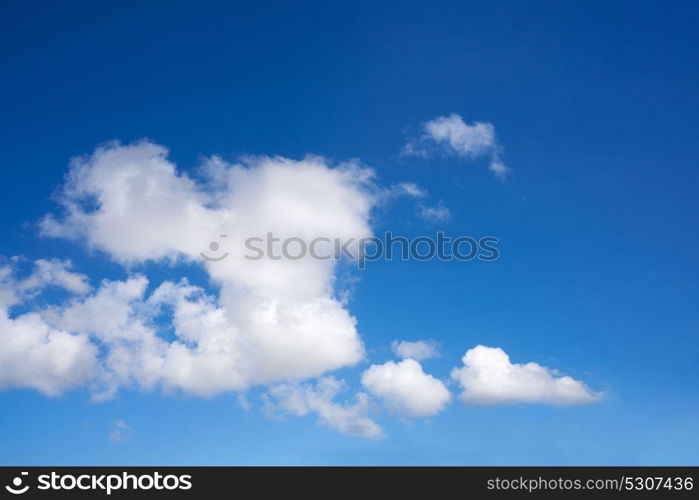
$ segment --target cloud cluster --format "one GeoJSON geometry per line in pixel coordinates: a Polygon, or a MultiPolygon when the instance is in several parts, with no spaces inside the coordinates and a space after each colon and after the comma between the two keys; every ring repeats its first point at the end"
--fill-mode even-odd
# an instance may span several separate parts
{"type": "MultiPolygon", "coordinates": [[[[92,155],[74,160],[60,197],[61,215],[48,215],[41,223],[43,235],[78,240],[131,269],[149,261],[165,263],[195,262],[204,266],[214,285],[221,291],[215,297],[185,283],[162,283],[151,295],[146,295],[147,278],[134,274],[124,281],[103,283],[95,293],[47,310],[42,316],[60,331],[44,334],[57,346],[59,341],[105,350],[97,375],[100,396],[109,397],[121,386],[159,387],[200,395],[208,395],[291,378],[312,377],[362,360],[365,352],[353,318],[335,291],[334,261],[309,258],[298,260],[244,260],[246,238],[271,231],[280,238],[299,236],[308,240],[321,236],[339,240],[358,239],[372,235],[368,217],[378,198],[372,184],[372,171],[354,163],[333,166],[314,156],[300,161],[265,157],[251,159],[245,164],[229,164],[216,157],[208,160],[197,181],[181,172],[167,159],[167,149],[148,141],[126,146],[115,143],[98,148],[92,155]],[[224,233],[226,260],[206,263],[199,254],[224,233]],[[158,331],[154,318],[162,308],[172,310],[172,339],[158,331]]],[[[77,278],[38,266],[42,281],[61,282],[74,291],[84,292],[77,278]]],[[[42,355],[65,359],[53,347],[42,355]]],[[[27,351],[23,357],[38,355],[27,351]]],[[[415,191],[412,184],[403,190],[415,191]]],[[[57,387],[45,392],[60,392],[57,387]]]]}
{"type": "Polygon", "coordinates": [[[501,180],[505,180],[510,169],[501,160],[501,147],[497,142],[494,125],[487,122],[476,122],[468,125],[459,114],[452,114],[448,116],[441,116],[428,121],[423,124],[423,135],[416,140],[408,142],[404,147],[402,152],[406,155],[427,156],[436,149],[445,153],[468,159],[472,159],[482,156],[486,156],[490,158],[489,168],[494,175],[501,180]]]}
{"type": "MultiPolygon", "coordinates": [[[[253,386],[269,386],[264,398],[270,413],[315,416],[322,424],[346,434],[376,439],[384,433],[369,413],[383,405],[389,412],[411,418],[435,416],[449,405],[453,396],[442,381],[424,371],[420,361],[437,356],[435,341],[394,341],[390,347],[401,360],[372,365],[361,374],[361,392],[340,400],[348,385],[326,373],[364,361],[366,352],[336,276],[337,261],[314,258],[245,260],[245,239],[271,232],[279,238],[358,240],[371,236],[371,212],[379,203],[396,196],[423,198],[428,194],[414,183],[399,183],[384,189],[376,184],[371,170],[355,162],[334,165],[312,155],[298,161],[276,157],[251,158],[240,164],[230,164],[217,157],[209,158],[195,176],[184,175],[168,160],[166,148],[146,141],[124,146],[115,142],[99,148],[92,154],[74,160],[58,198],[61,210],[41,220],[43,236],[72,239],[124,266],[126,277],[91,285],[87,276],[74,271],[69,261],[38,259],[29,272],[19,272],[25,262],[17,258],[0,262],[0,388],[32,388],[52,397],[85,385],[97,401],[113,397],[122,387],[206,396],[229,392],[243,393],[253,386]],[[212,286],[207,290],[186,280],[153,282],[141,272],[150,261],[163,265],[196,264],[205,270],[212,286]],[[49,287],[60,291],[50,305],[38,299],[49,287]],[[201,258],[208,253],[227,256],[218,262],[201,258]]],[[[459,398],[469,404],[535,403],[562,405],[589,403],[600,399],[587,385],[534,363],[512,364],[502,349],[478,346],[466,352],[462,367],[452,369],[451,377],[464,388],[459,398]]],[[[487,124],[465,125],[457,115],[426,123],[429,138],[468,155],[497,154],[494,130],[487,124]]],[[[127,427],[115,424],[113,435],[122,438],[127,427]]],[[[241,394],[241,406],[251,407],[241,394]]],[[[436,211],[428,217],[443,218],[436,211]]]]}
{"type": "Polygon", "coordinates": [[[583,383],[568,376],[559,376],[553,371],[536,363],[512,364],[509,357],[502,349],[479,345],[467,351],[462,359],[464,367],[452,369],[451,375],[463,388],[460,399],[469,404],[482,404],[486,405],[516,403],[532,403],[558,405],[570,405],[587,404],[597,401],[601,395],[592,391],[583,383]]]}

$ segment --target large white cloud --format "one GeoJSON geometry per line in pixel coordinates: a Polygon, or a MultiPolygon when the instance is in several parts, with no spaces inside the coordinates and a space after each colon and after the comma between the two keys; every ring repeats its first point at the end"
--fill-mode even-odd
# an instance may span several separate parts
{"type": "Polygon", "coordinates": [[[459,397],[466,403],[488,405],[514,403],[534,403],[558,405],[568,405],[587,404],[597,401],[601,395],[594,392],[583,383],[568,376],[560,376],[550,369],[536,363],[516,364],[511,363],[509,357],[502,349],[479,345],[466,352],[463,358],[463,367],[453,369],[450,375],[462,385],[463,391],[459,397]]]}
{"type": "Polygon", "coordinates": [[[419,362],[409,358],[397,363],[390,361],[380,365],[373,365],[363,373],[361,381],[363,386],[372,394],[384,400],[388,407],[400,414],[412,417],[423,417],[435,415],[445,408],[451,398],[451,394],[442,382],[434,377],[424,372],[419,362]]]}
{"type": "Polygon", "coordinates": [[[403,149],[403,154],[421,156],[427,156],[430,152],[430,146],[438,148],[447,153],[469,159],[485,156],[490,158],[489,168],[494,175],[502,180],[506,178],[510,169],[502,162],[500,153],[501,147],[497,142],[494,124],[486,122],[476,122],[468,125],[459,114],[452,114],[447,116],[440,116],[428,121],[423,124],[423,135],[415,141],[408,142],[403,149]]]}
{"type": "Polygon", "coordinates": [[[96,347],[85,335],[50,326],[36,311],[12,316],[10,308],[22,304],[48,286],[58,286],[76,292],[85,292],[89,287],[85,280],[85,276],[69,271],[70,262],[40,260],[36,262],[34,272],[25,279],[16,279],[12,264],[0,266],[0,389],[12,387],[19,388],[34,388],[47,395],[54,396],[84,384],[96,375],[98,368],[96,347]]]}
{"type": "MultiPolygon", "coordinates": [[[[121,385],[159,386],[204,395],[287,379],[312,377],[362,360],[365,352],[353,319],[335,288],[335,259],[245,259],[247,238],[273,233],[276,238],[300,237],[306,241],[319,237],[345,241],[371,236],[370,213],[380,197],[372,182],[373,171],[352,162],[331,167],[323,158],[309,157],[299,161],[265,157],[249,159],[245,164],[231,165],[216,157],[207,161],[197,181],[182,173],[167,159],[167,149],[147,141],[125,146],[115,143],[98,148],[93,154],[73,161],[66,184],[59,196],[63,213],[46,217],[42,222],[43,235],[85,241],[89,248],[103,252],[129,269],[149,261],[168,263],[191,262],[202,264],[219,291],[218,297],[204,296],[201,291],[181,284],[164,284],[149,297],[144,296],[147,278],[135,276],[124,282],[104,283],[95,294],[47,312],[56,326],[87,335],[107,347],[101,384],[107,387],[102,394],[110,395],[121,385]],[[161,303],[173,308],[174,339],[166,340],[147,315],[161,303]],[[201,252],[214,257],[228,253],[220,262],[204,261],[201,252]],[[219,244],[218,254],[208,248],[213,240],[219,244]]],[[[332,253],[328,245],[319,252],[332,253]]]]}
{"type": "Polygon", "coordinates": [[[5,311],[0,311],[0,367],[0,387],[34,388],[47,395],[53,396],[82,385],[88,381],[96,372],[96,347],[85,337],[50,328],[37,314],[29,313],[10,320],[5,311]]]}

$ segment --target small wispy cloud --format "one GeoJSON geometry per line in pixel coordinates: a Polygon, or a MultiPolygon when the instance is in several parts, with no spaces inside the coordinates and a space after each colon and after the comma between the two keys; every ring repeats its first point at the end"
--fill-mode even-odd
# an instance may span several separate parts
{"type": "Polygon", "coordinates": [[[400,152],[404,155],[411,156],[428,157],[438,152],[444,153],[471,160],[485,155],[490,158],[489,169],[499,179],[504,181],[510,170],[501,159],[501,147],[497,141],[494,124],[487,122],[476,122],[468,125],[459,114],[452,114],[448,116],[441,116],[428,121],[423,124],[423,132],[421,136],[408,142],[400,152]]]}
{"type": "Polygon", "coordinates": [[[432,340],[421,340],[412,342],[410,341],[400,341],[394,340],[391,344],[391,348],[396,355],[404,359],[411,358],[419,361],[436,357],[439,353],[437,343],[432,340]]]}
{"type": "Polygon", "coordinates": [[[383,430],[368,415],[370,407],[370,401],[365,393],[357,393],[354,397],[354,402],[341,403],[336,401],[336,397],[346,388],[346,383],[331,376],[318,378],[317,384],[292,382],[283,383],[270,388],[263,397],[268,415],[272,417],[287,414],[298,416],[316,415],[319,423],[336,430],[341,433],[371,439],[378,439],[383,437],[383,430]]]}
{"type": "Polygon", "coordinates": [[[418,213],[419,217],[426,221],[431,222],[443,222],[447,220],[451,217],[451,213],[449,209],[440,202],[439,204],[433,206],[425,205],[420,205],[418,209],[418,213]]]}
{"type": "Polygon", "coordinates": [[[248,412],[252,409],[252,405],[249,401],[246,394],[244,393],[240,393],[237,397],[238,402],[240,406],[244,411],[248,412]]]}
{"type": "Polygon", "coordinates": [[[109,434],[109,439],[111,442],[116,444],[124,442],[128,437],[126,431],[131,428],[125,421],[121,420],[115,420],[112,424],[111,430],[109,434]]]}
{"type": "Polygon", "coordinates": [[[415,183],[409,182],[403,182],[394,185],[393,188],[399,193],[418,198],[426,197],[428,193],[425,190],[415,183]]]}
{"type": "Polygon", "coordinates": [[[419,199],[425,198],[429,196],[429,193],[423,188],[416,183],[412,182],[399,182],[380,189],[378,199],[383,202],[389,202],[401,197],[405,197],[419,199]]]}

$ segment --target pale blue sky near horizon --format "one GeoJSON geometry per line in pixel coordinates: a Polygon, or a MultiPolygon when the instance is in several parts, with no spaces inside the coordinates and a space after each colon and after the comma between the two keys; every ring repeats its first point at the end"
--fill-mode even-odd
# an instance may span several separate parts
{"type": "MultiPolygon", "coordinates": [[[[380,183],[416,182],[452,212],[449,220],[435,224],[420,220],[411,201],[399,200],[376,213],[376,230],[406,235],[445,233],[499,236],[501,256],[496,262],[375,262],[359,273],[349,307],[369,354],[362,364],[333,372],[357,389],[360,369],[392,359],[391,340],[435,339],[442,355],[423,362],[426,371],[446,381],[466,350],[480,344],[503,348],[515,363],[536,362],[581,380],[605,396],[593,405],[566,407],[533,405],[473,406],[454,400],[444,412],[424,420],[377,416],[387,436],[375,441],[344,435],[317,423],[314,415],[277,421],[264,416],[260,386],[249,391],[250,411],[242,408],[233,392],[208,399],[123,388],[114,399],[96,404],[84,388],[51,398],[30,389],[0,390],[0,464],[46,465],[409,464],[522,465],[698,464],[699,458],[699,287],[698,244],[699,4],[691,3],[254,2],[68,2],[62,5],[7,1],[0,5],[0,110],[0,146],[4,154],[0,190],[0,256],[68,258],[96,284],[103,278],[125,278],[125,269],[76,243],[38,237],[37,220],[57,209],[52,196],[63,181],[70,159],[113,139],[128,143],[145,138],[166,146],[179,169],[192,172],[204,156],[278,155],[299,159],[310,152],[338,161],[357,158],[375,170],[380,183]],[[489,172],[486,159],[406,157],[399,152],[426,120],[451,114],[494,124],[511,175],[502,183],[489,172]],[[128,423],[121,439],[109,439],[117,420],[128,423]]],[[[150,265],[143,268],[153,281],[177,278],[183,269],[150,265]]],[[[204,273],[192,266],[192,280],[206,286],[204,273]]]]}

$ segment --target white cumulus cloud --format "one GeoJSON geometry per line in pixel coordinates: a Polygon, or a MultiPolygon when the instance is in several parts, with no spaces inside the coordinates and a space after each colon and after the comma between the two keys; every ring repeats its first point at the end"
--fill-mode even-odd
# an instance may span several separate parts
{"type": "MultiPolygon", "coordinates": [[[[245,260],[247,238],[273,233],[276,238],[299,237],[307,241],[317,237],[346,240],[371,236],[370,213],[380,197],[372,182],[373,171],[354,163],[331,165],[321,158],[311,156],[299,161],[276,157],[249,158],[244,164],[230,164],[215,156],[206,162],[198,182],[189,177],[168,160],[165,147],[145,141],[130,145],[110,144],[72,162],[68,180],[59,197],[63,213],[47,216],[42,222],[43,235],[75,239],[131,269],[146,262],[174,263],[190,262],[202,265],[220,292],[214,297],[186,284],[162,283],[151,296],[145,297],[146,276],[132,276],[125,282],[107,282],[94,294],[48,312],[58,327],[90,336],[106,350],[100,382],[106,398],[120,386],[160,387],[201,395],[209,395],[292,378],[313,377],[362,360],[365,351],[351,315],[335,289],[335,261],[310,258],[245,260]],[[174,339],[166,339],[154,324],[151,314],[163,304],[173,308],[174,339]],[[219,262],[205,261],[201,254],[227,257],[219,262]]],[[[417,186],[406,183],[400,190],[413,194],[419,193],[417,186]]]]}
{"type": "Polygon", "coordinates": [[[445,408],[451,399],[451,394],[443,383],[434,377],[424,372],[419,362],[409,358],[398,363],[390,361],[380,365],[373,365],[363,373],[361,383],[371,394],[383,400],[389,408],[398,413],[409,417],[423,417],[435,415],[445,408]]]}
{"type": "Polygon", "coordinates": [[[459,397],[466,403],[488,405],[514,403],[533,403],[557,405],[575,405],[592,403],[598,400],[601,395],[594,392],[582,382],[567,376],[560,376],[552,370],[533,362],[522,364],[511,363],[509,356],[501,349],[479,345],[466,352],[463,358],[463,367],[452,369],[451,376],[463,386],[463,391],[459,397]]]}
{"type": "Polygon", "coordinates": [[[0,267],[0,388],[32,388],[50,396],[56,396],[67,390],[79,387],[94,377],[98,370],[97,356],[98,350],[86,335],[51,326],[38,312],[28,312],[12,315],[12,307],[20,305],[47,286],[54,285],[82,292],[88,287],[83,276],[71,273],[68,269],[71,263],[65,262],[36,261],[34,271],[28,278],[18,279],[11,264],[0,267]]]}

